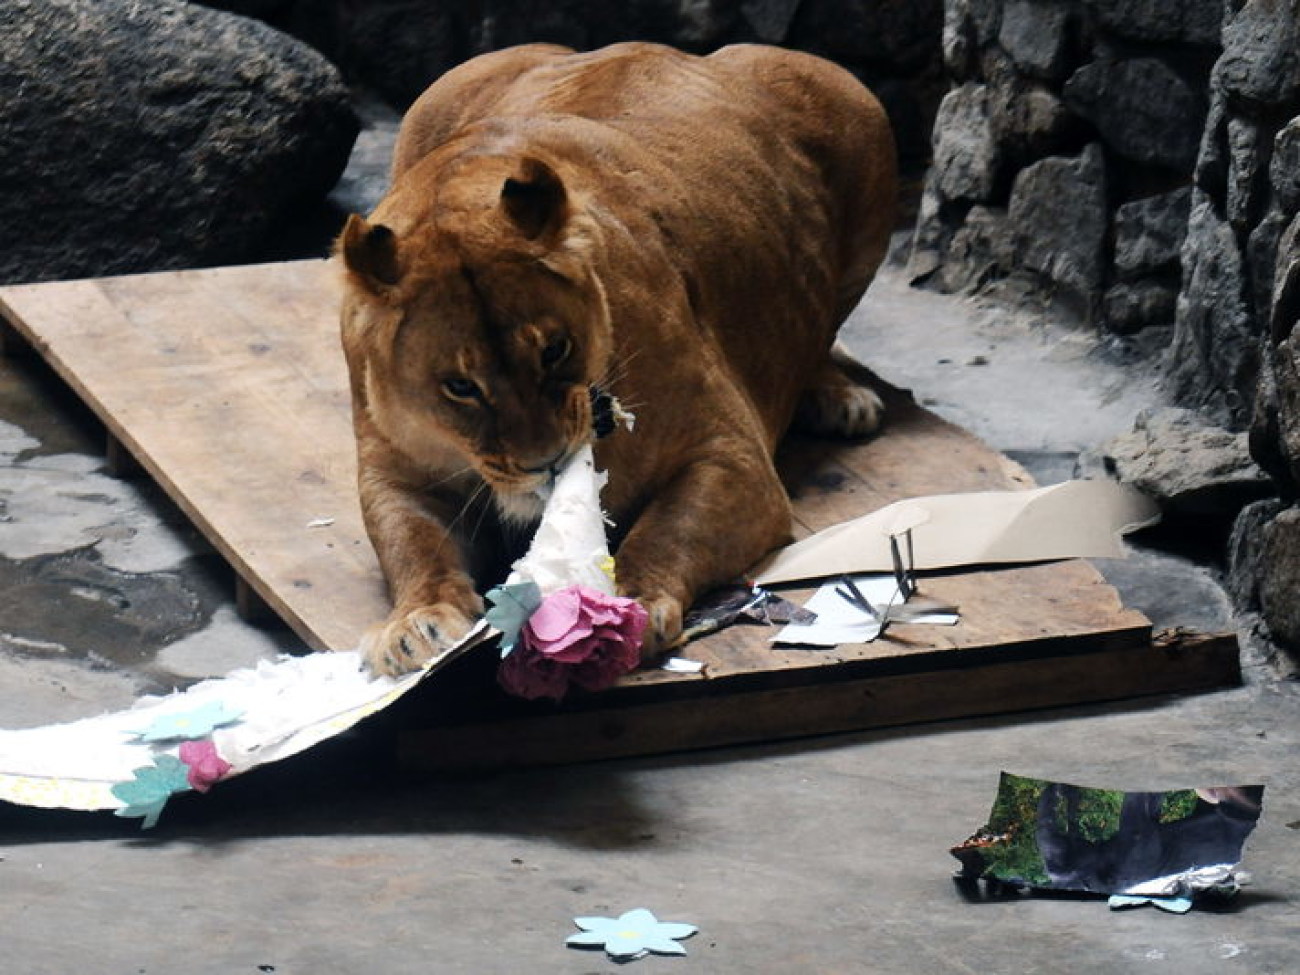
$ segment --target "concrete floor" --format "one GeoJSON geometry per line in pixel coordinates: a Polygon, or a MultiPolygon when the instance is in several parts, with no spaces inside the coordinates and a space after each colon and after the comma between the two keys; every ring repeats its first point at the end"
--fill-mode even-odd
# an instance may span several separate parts
{"type": "MultiPolygon", "coordinates": [[[[636,971],[713,973],[1292,973],[1300,970],[1300,765],[1300,685],[1277,678],[1247,647],[1247,685],[1220,693],[559,769],[451,778],[413,778],[391,767],[385,735],[364,728],[302,756],[172,803],[158,829],[147,833],[111,816],[0,808],[0,970],[9,975],[227,973],[604,973],[620,969],[601,954],[564,947],[573,917],[648,907],[661,917],[698,924],[686,958],[643,958],[636,971]],[[1150,909],[1112,914],[1099,899],[1040,896],[968,902],[952,882],[949,848],[986,820],[1001,769],[1086,784],[1139,789],[1264,781],[1265,814],[1246,851],[1253,884],[1230,908],[1176,917],[1150,909]]],[[[96,425],[36,361],[0,359],[0,727],[36,725],[125,706],[136,693],[184,683],[294,646],[286,632],[248,628],[233,615],[226,570],[150,487],[105,475],[96,425]]],[[[1045,481],[1069,476],[1076,452],[1130,427],[1135,411],[1159,399],[1152,379],[1121,367],[1087,335],[1048,321],[909,290],[897,268],[881,277],[847,331],[851,345],[886,377],[1019,459],[1045,481]]],[[[1127,599],[1161,625],[1232,626],[1212,569],[1155,550],[1103,568],[1127,599]]]]}

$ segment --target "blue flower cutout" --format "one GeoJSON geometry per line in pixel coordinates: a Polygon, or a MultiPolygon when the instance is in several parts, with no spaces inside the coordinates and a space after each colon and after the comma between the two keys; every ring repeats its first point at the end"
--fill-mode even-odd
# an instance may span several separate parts
{"type": "Polygon", "coordinates": [[[129,782],[118,783],[111,787],[112,794],[128,805],[114,811],[118,817],[138,817],[143,819],[141,829],[152,828],[157,822],[169,797],[173,794],[190,788],[188,780],[189,767],[176,756],[164,754],[156,757],[154,765],[138,768],[133,771],[134,779],[129,782]]]}
{"type": "Polygon", "coordinates": [[[498,586],[487,592],[485,598],[490,607],[485,614],[486,622],[501,633],[501,654],[503,658],[509,654],[518,638],[520,630],[542,602],[540,590],[536,583],[529,581],[498,586]]]}
{"type": "Polygon", "coordinates": [[[575,947],[603,947],[612,959],[629,960],[641,957],[648,953],[671,955],[686,955],[686,950],[676,941],[689,937],[697,932],[697,927],[688,923],[659,921],[648,909],[635,909],[625,913],[618,918],[592,917],[575,917],[574,922],[582,931],[567,938],[566,944],[575,947]]]}
{"type": "Polygon", "coordinates": [[[233,723],[242,717],[244,710],[219,701],[212,701],[186,712],[165,713],[157,716],[143,731],[135,732],[141,742],[154,742],[178,740],[196,740],[210,736],[214,729],[233,723]]]}

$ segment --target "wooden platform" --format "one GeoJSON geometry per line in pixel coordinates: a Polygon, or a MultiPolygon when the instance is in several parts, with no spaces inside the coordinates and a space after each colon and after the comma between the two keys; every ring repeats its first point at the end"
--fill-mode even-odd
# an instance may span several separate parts
{"type": "MultiPolygon", "coordinates": [[[[229,561],[242,581],[241,606],[265,602],[314,648],[353,648],[364,629],[388,611],[378,568],[361,524],[344,363],[337,339],[337,291],[331,267],[310,261],[0,288],[0,313],[19,337],[38,351],[105,423],[111,438],[158,482],[229,561]]],[[[672,749],[1220,686],[1238,680],[1236,647],[1229,638],[1194,639],[1153,646],[1148,620],[1130,611],[1089,564],[1074,562],[926,576],[922,591],[963,608],[956,627],[892,626],[885,640],[823,652],[773,649],[761,627],[735,627],[690,645],[686,654],[707,664],[704,677],[638,672],[610,691],[574,698],[559,709],[508,700],[491,687],[489,660],[464,661],[415,694],[426,728],[407,737],[411,758],[438,765],[550,761],[672,749]]],[[[909,495],[1032,486],[1025,472],[969,434],[922,409],[905,393],[893,392],[885,435],[859,446],[793,440],[779,458],[802,532],[813,531],[909,495]]]]}

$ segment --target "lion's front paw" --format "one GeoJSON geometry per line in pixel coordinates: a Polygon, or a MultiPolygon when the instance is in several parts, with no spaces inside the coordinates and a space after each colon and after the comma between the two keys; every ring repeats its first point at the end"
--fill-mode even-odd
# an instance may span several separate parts
{"type": "Polygon", "coordinates": [[[388,620],[372,629],[362,640],[361,652],[367,668],[376,675],[396,676],[418,669],[431,659],[436,659],[455,647],[475,625],[475,618],[450,604],[443,603],[420,607],[407,611],[395,611],[388,620]]]}
{"type": "Polygon", "coordinates": [[[643,666],[657,664],[669,651],[682,632],[683,624],[683,610],[682,603],[674,597],[664,595],[651,598],[643,598],[639,600],[647,611],[649,617],[643,640],[641,651],[641,662],[643,666]]]}

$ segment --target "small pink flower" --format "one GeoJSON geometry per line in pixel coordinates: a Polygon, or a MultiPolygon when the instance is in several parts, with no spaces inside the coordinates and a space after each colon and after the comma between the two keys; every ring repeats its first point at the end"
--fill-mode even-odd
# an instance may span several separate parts
{"type": "Polygon", "coordinates": [[[220,757],[211,739],[195,741],[186,741],[180,745],[179,758],[188,768],[187,778],[191,787],[200,792],[206,792],[229,772],[233,766],[220,757]]]}
{"type": "Polygon", "coordinates": [[[498,674],[499,683],[511,694],[531,699],[548,697],[559,701],[572,683],[587,690],[602,690],[639,665],[641,643],[649,616],[635,599],[612,596],[585,587],[574,586],[556,592],[547,597],[527,621],[512,652],[504,660],[498,674]]]}

